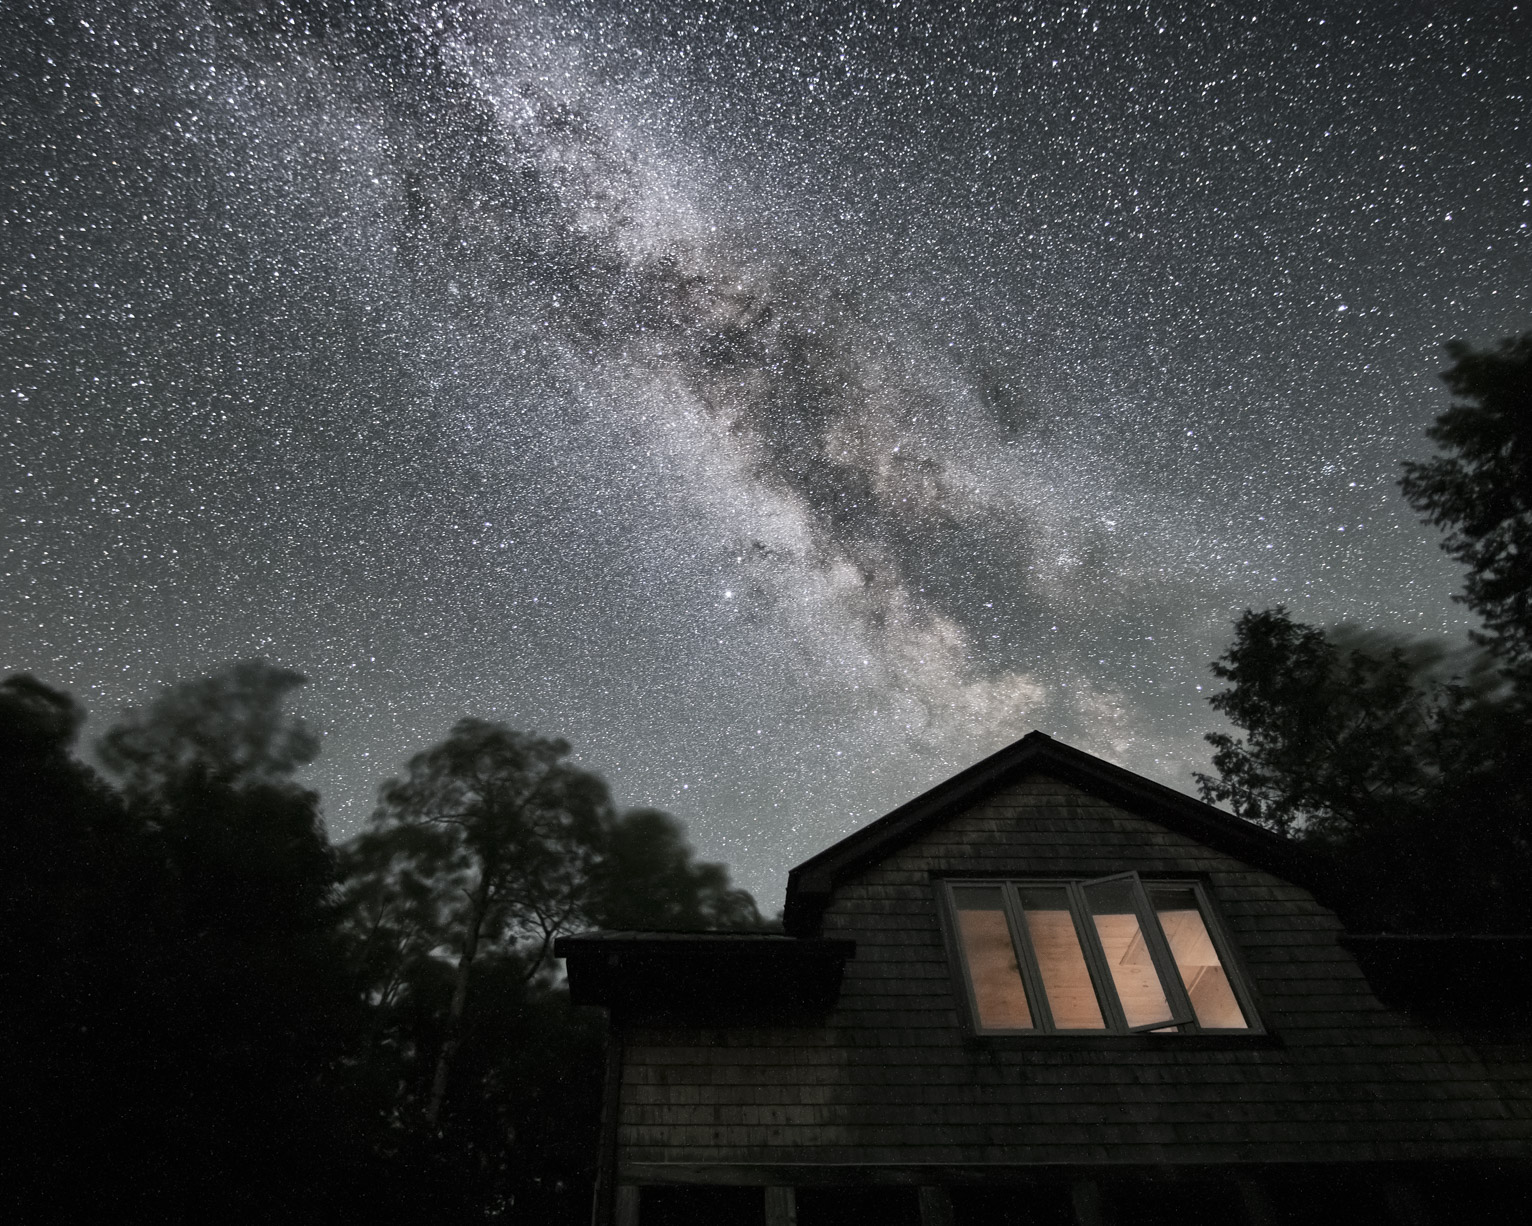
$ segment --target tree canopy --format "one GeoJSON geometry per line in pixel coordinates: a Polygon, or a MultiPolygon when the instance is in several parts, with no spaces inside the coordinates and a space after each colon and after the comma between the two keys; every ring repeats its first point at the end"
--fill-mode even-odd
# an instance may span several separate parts
{"type": "Polygon", "coordinates": [[[650,931],[759,928],[764,922],[751,895],[730,883],[728,869],[722,864],[696,861],[677,819],[655,808],[629,810],[606,831],[602,860],[595,875],[588,914],[596,927],[650,931]]]}
{"type": "Polygon", "coordinates": [[[677,820],[653,808],[617,815],[604,781],[569,761],[570,744],[482,720],[464,719],[441,742],[411,758],[403,775],[385,783],[368,829],[346,852],[348,921],[378,1002],[401,1008],[412,994],[411,976],[427,969],[439,973],[442,951],[453,958],[452,985],[435,1072],[422,1109],[433,1127],[439,1125],[467,1020],[470,992],[484,973],[528,983],[548,972],[551,943],[563,933],[591,927],[683,928],[756,927],[762,920],[749,894],[732,886],[723,865],[697,862],[677,820]]]}
{"type": "Polygon", "coordinates": [[[759,923],[755,904],[720,865],[697,862],[678,821],[652,808],[619,815],[601,778],[573,762],[568,742],[467,718],[385,784],[369,827],[338,848],[330,843],[315,794],[296,775],[317,754],[321,739],[292,708],[304,678],[257,659],[165,688],[141,708],[121,713],[96,743],[103,777],[72,753],[86,713],[70,695],[24,674],[0,682],[0,1013],[8,1039],[0,1064],[23,1140],[0,1198],[15,1219],[90,1217],[103,1196],[122,1216],[209,1220],[586,1221],[606,1042],[601,1018],[572,1008],[548,948],[558,932],[602,923],[700,927],[759,923]]]}
{"type": "Polygon", "coordinates": [[[227,788],[289,784],[294,771],[315,759],[321,742],[303,720],[286,710],[290,698],[307,681],[301,674],[255,659],[240,662],[210,676],[166,687],[145,709],[126,711],[97,743],[99,757],[130,797],[162,801],[187,782],[227,788]]]}
{"type": "Polygon", "coordinates": [[[1485,350],[1476,350],[1461,341],[1447,347],[1454,364],[1442,376],[1456,399],[1426,432],[1441,453],[1425,462],[1406,462],[1400,485],[1406,499],[1446,534],[1442,547],[1467,568],[1462,600],[1482,618],[1485,629],[1482,638],[1511,668],[1532,669],[1532,332],[1485,350]]]}
{"type": "Polygon", "coordinates": [[[611,800],[602,779],[567,762],[568,742],[526,734],[489,721],[465,719],[438,745],[411,758],[405,776],[385,782],[372,828],[376,843],[392,843],[394,871],[431,886],[440,901],[434,912],[443,926],[440,936],[455,952],[456,968],[445,1033],[425,1110],[430,1125],[438,1124],[461,1034],[469,987],[482,941],[498,952],[524,954],[529,976],[542,967],[553,939],[581,918],[603,830],[610,820],[611,800]]]}
{"type": "Polygon", "coordinates": [[[1326,629],[1294,621],[1283,608],[1246,612],[1235,624],[1233,643],[1211,670],[1226,686],[1209,700],[1243,734],[1209,733],[1216,775],[1197,775],[1202,796],[1252,821],[1309,842],[1331,863],[1338,895],[1354,923],[1378,929],[1532,931],[1532,769],[1524,751],[1532,732],[1532,338],[1531,334],[1482,352],[1455,343],[1444,379],[1456,398],[1428,432],[1443,454],[1406,465],[1401,486],[1410,503],[1447,532],[1442,547],[1468,567],[1462,600],[1484,619],[1475,650],[1450,653],[1439,643],[1388,630],[1326,629]]]}

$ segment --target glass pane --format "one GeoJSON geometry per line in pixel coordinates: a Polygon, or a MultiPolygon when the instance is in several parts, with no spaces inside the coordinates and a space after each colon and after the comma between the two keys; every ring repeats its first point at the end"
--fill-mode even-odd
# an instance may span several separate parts
{"type": "Polygon", "coordinates": [[[1149,950],[1145,942],[1134,903],[1133,879],[1124,879],[1083,886],[1089,908],[1129,1029],[1175,1021],[1149,950]]]}
{"type": "Polygon", "coordinates": [[[1001,888],[997,887],[954,887],[952,891],[965,963],[973,989],[981,1029],[1032,1029],[1033,1023],[1002,901],[1001,888]]]}
{"type": "Polygon", "coordinates": [[[1249,1029],[1248,1025],[1211,939],[1194,891],[1188,887],[1152,887],[1149,896],[1163,929],[1200,1026],[1205,1029],[1249,1029]]]}
{"type": "Polygon", "coordinates": [[[1020,891],[1026,924],[1055,1026],[1060,1030],[1104,1029],[1105,1025],[1069,906],[1067,891],[1061,887],[1025,886],[1020,891]]]}

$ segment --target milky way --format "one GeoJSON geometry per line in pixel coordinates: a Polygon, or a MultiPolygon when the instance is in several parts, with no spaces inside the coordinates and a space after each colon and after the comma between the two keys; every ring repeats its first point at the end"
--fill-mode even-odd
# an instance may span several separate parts
{"type": "Polygon", "coordinates": [[[263,654],[311,676],[305,709],[327,736],[314,777],[337,837],[357,829],[379,780],[467,713],[568,736],[625,803],[669,807],[770,906],[796,859],[1035,726],[1183,788],[1205,761],[1207,669],[1240,609],[1285,603],[1299,618],[1461,634],[1455,574],[1396,493],[1399,458],[1422,454],[1447,338],[1485,342],[1529,327],[1532,25],[1524,5],[1378,6],[1363,15],[1306,5],[871,6],[314,3],[11,6],[0,19],[3,253],[0,664],[70,687],[100,716],[231,659],[263,654]]]}

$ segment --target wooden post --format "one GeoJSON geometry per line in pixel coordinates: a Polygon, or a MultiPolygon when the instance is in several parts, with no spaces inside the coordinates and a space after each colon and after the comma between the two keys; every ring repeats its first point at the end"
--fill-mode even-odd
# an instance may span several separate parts
{"type": "Polygon", "coordinates": [[[1075,1226],[1108,1226],[1100,1185],[1097,1181],[1087,1179],[1075,1181],[1071,1188],[1071,1197],[1075,1226]]]}
{"type": "Polygon", "coordinates": [[[1277,1216],[1269,1195],[1264,1185],[1258,1180],[1245,1175],[1235,1180],[1249,1226],[1277,1226],[1277,1216]]]}
{"type": "Polygon", "coordinates": [[[919,1199],[921,1226],[954,1226],[954,1212],[950,1195],[945,1187],[927,1185],[919,1187],[919,1199]]]}
{"type": "Polygon", "coordinates": [[[615,1191],[612,1226],[640,1226],[640,1188],[634,1185],[620,1185],[615,1191]]]}
{"type": "Polygon", "coordinates": [[[617,1138],[622,1072],[622,1044],[615,1020],[609,1016],[607,1050],[592,1209],[592,1226],[637,1226],[638,1206],[638,1191],[636,1187],[617,1188],[617,1138]],[[627,1220],[622,1217],[624,1202],[621,1198],[623,1193],[631,1193],[627,1220]]]}
{"type": "Polygon", "coordinates": [[[1383,1184],[1383,1199],[1393,1220],[1401,1226],[1430,1226],[1431,1216],[1412,1183],[1404,1179],[1392,1178],[1383,1184]]]}
{"type": "Polygon", "coordinates": [[[765,1200],[765,1226],[796,1226],[797,1218],[795,1189],[790,1186],[768,1186],[764,1188],[765,1200]]]}

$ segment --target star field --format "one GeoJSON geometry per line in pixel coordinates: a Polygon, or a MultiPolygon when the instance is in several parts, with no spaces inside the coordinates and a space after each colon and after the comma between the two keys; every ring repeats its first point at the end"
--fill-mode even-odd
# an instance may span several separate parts
{"type": "Polygon", "coordinates": [[[0,15],[0,280],[0,664],[72,688],[99,717],[171,680],[258,653],[310,675],[306,710],[327,736],[313,776],[337,838],[359,827],[379,781],[467,713],[568,736],[625,803],[663,806],[773,907],[787,866],[1034,726],[1182,788],[1205,762],[1207,668],[1241,609],[1284,602],[1298,618],[1461,635],[1455,575],[1393,485],[1446,396],[1435,379],[1448,338],[1484,343],[1527,328],[1532,295],[1532,26],[1524,6],[1088,5],[313,3],[15,6],[0,15]]]}

